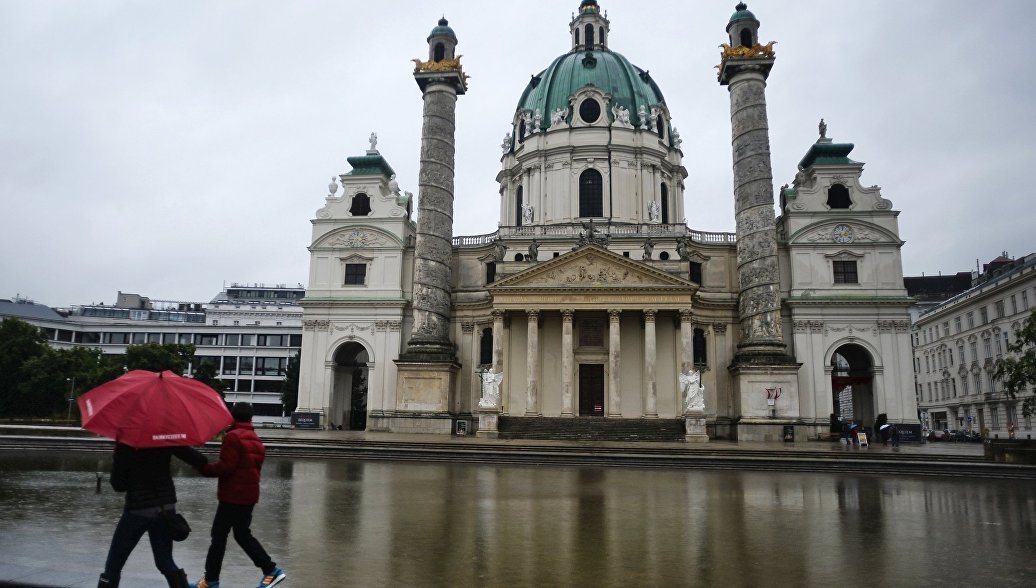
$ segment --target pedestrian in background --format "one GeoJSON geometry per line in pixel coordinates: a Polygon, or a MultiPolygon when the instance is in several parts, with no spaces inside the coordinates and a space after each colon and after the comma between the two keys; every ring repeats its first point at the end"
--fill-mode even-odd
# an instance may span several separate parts
{"type": "Polygon", "coordinates": [[[250,526],[254,506],[259,502],[261,469],[265,456],[265,447],[254,430],[252,423],[252,406],[248,403],[238,402],[229,409],[234,421],[225,434],[222,442],[219,461],[203,466],[199,472],[208,477],[218,477],[218,506],[212,525],[210,546],[207,553],[204,576],[190,588],[218,588],[222,564],[229,534],[233,532],[234,538],[255,565],[261,569],[263,575],[257,588],[266,588],[276,585],[286,577],[284,571],[275,564],[259,542],[251,533],[250,526]]]}

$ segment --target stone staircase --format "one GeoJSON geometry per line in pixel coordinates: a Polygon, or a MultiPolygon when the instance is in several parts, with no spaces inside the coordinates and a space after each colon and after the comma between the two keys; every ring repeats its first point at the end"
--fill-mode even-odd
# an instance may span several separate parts
{"type": "Polygon", "coordinates": [[[562,418],[558,417],[511,417],[501,416],[498,423],[499,439],[575,440],[598,441],[648,441],[665,442],[684,441],[685,432],[683,420],[669,419],[626,419],[595,417],[562,418]]]}

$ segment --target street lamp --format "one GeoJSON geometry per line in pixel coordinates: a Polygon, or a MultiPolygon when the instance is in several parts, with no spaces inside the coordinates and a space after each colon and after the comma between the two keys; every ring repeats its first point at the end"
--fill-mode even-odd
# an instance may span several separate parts
{"type": "Polygon", "coordinates": [[[75,400],[74,394],[75,378],[74,376],[69,378],[66,378],[66,382],[69,382],[70,385],[69,390],[69,397],[67,398],[68,404],[67,421],[72,421],[71,416],[72,406],[75,400]]]}

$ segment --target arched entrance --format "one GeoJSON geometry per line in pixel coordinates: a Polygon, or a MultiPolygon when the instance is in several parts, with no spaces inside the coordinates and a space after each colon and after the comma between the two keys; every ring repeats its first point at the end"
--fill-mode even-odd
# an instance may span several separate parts
{"type": "Polygon", "coordinates": [[[367,417],[367,399],[369,371],[368,366],[369,357],[367,351],[360,343],[348,342],[338,348],[334,355],[335,368],[328,422],[336,428],[340,427],[345,430],[365,430],[367,417]]]}
{"type": "Polygon", "coordinates": [[[833,400],[834,412],[841,421],[857,421],[866,426],[873,424],[877,415],[875,414],[873,392],[873,360],[869,351],[858,344],[845,344],[836,349],[831,359],[833,400]]]}

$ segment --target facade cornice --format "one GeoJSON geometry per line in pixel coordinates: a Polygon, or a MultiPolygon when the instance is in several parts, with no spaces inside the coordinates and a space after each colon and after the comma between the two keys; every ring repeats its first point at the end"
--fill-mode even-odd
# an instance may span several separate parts
{"type": "Polygon", "coordinates": [[[916,303],[912,298],[896,297],[850,297],[828,296],[812,296],[808,298],[794,297],[787,298],[783,301],[790,306],[827,306],[833,304],[858,306],[865,305],[870,305],[904,307],[912,307],[916,303]]]}

